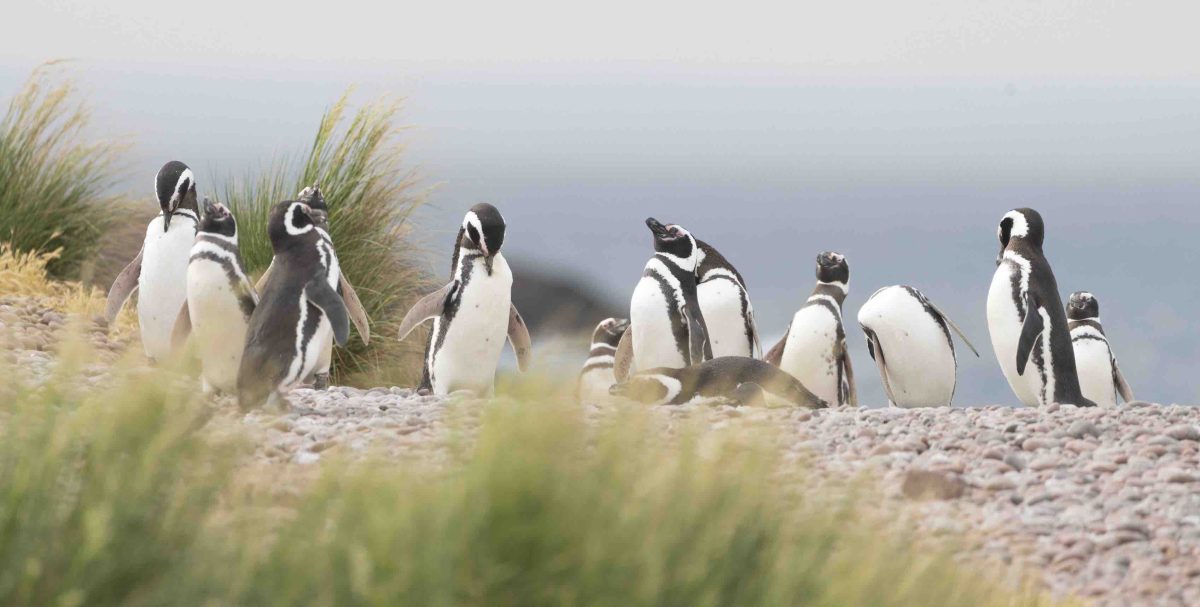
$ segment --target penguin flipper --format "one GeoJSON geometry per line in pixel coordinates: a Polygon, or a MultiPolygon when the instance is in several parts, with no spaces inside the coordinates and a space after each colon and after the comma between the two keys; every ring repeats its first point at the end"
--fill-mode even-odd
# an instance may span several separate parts
{"type": "Polygon", "coordinates": [[[962,329],[946,314],[932,302],[926,299],[926,302],[934,312],[938,314],[955,332],[968,348],[979,358],[980,356],[979,352],[966,336],[962,329]]]}
{"type": "Polygon", "coordinates": [[[348,340],[349,332],[349,318],[347,310],[341,298],[329,285],[323,276],[316,276],[306,285],[304,291],[306,299],[311,303],[321,309],[329,320],[334,332],[334,339],[338,346],[344,346],[348,340]]]}
{"type": "Polygon", "coordinates": [[[632,329],[630,328],[624,333],[619,341],[614,357],[614,378],[619,382],[625,380],[629,375],[633,360],[633,344],[632,329]]]}
{"type": "Polygon", "coordinates": [[[261,294],[267,282],[269,276],[274,266],[274,256],[268,267],[263,273],[255,284],[254,287],[256,293],[261,294]]]}
{"type": "Polygon", "coordinates": [[[1026,314],[1018,344],[1016,356],[1016,363],[1018,374],[1023,376],[1028,362],[1037,341],[1041,338],[1044,327],[1044,322],[1041,316],[1036,298],[1030,291],[1026,293],[1026,314]]]}
{"type": "Polygon", "coordinates": [[[707,348],[707,335],[704,326],[699,317],[690,305],[684,305],[682,309],[683,315],[688,326],[689,346],[689,364],[695,365],[711,358],[711,350],[707,348]]]}
{"type": "Polygon", "coordinates": [[[190,313],[188,304],[185,300],[174,323],[171,338],[172,347],[176,349],[180,348],[184,345],[191,330],[190,313]]]}
{"type": "Polygon", "coordinates": [[[841,361],[846,387],[846,393],[847,403],[851,406],[858,407],[858,400],[853,368],[849,352],[844,340],[840,343],[840,363],[841,361]]]}
{"type": "Polygon", "coordinates": [[[764,355],[763,360],[777,367],[780,367],[788,335],[790,335],[791,325],[790,322],[783,336],[778,343],[774,346],[764,355]]]}
{"type": "Polygon", "coordinates": [[[759,334],[753,312],[752,308],[749,312],[751,337],[752,338],[753,346],[751,354],[752,357],[762,360],[763,358],[763,352],[759,334]]]}
{"type": "Polygon", "coordinates": [[[878,341],[877,337],[873,332],[867,333],[867,338],[870,351],[879,371],[884,389],[891,405],[896,402],[888,376],[885,356],[882,348],[878,341]]]}
{"type": "Polygon", "coordinates": [[[1114,358],[1113,361],[1113,372],[1115,387],[1126,403],[1131,402],[1135,400],[1134,394],[1114,358]]]}
{"type": "Polygon", "coordinates": [[[363,306],[354,289],[346,278],[343,272],[339,279],[339,285],[343,301],[349,313],[350,318],[363,341],[364,345],[369,345],[370,338],[369,321],[363,306]]]}
{"type": "Polygon", "coordinates": [[[403,340],[419,325],[428,320],[436,318],[442,315],[447,303],[452,299],[460,285],[459,280],[454,280],[438,290],[425,296],[412,307],[403,319],[399,332],[399,339],[403,340]]]}
{"type": "Polygon", "coordinates": [[[518,361],[518,369],[522,372],[527,372],[532,364],[532,351],[531,338],[527,327],[523,319],[514,305],[510,304],[510,310],[507,335],[518,361]]]}
{"type": "Polygon", "coordinates": [[[105,317],[107,324],[111,324],[123,307],[133,292],[138,286],[144,250],[144,246],[134,258],[118,275],[111,286],[107,297],[105,317]]]}

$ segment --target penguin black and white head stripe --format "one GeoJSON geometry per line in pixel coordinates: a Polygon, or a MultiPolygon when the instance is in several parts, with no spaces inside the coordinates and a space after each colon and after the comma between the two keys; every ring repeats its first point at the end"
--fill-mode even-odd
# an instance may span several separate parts
{"type": "Polygon", "coordinates": [[[798,380],[769,363],[745,357],[721,357],[684,368],[657,368],[641,371],[609,389],[612,395],[652,405],[715,404],[736,402],[745,404],[744,394],[759,395],[765,393],[768,402],[796,406],[824,409],[829,404],[808,390],[798,380]]]}
{"type": "Polygon", "coordinates": [[[709,244],[697,239],[698,255],[696,274],[698,282],[697,293],[700,307],[705,317],[708,334],[714,357],[730,356],[762,357],[761,346],[755,321],[753,308],[743,276],[722,254],[709,244]]]}
{"type": "Polygon", "coordinates": [[[1018,398],[1029,407],[1052,403],[1090,406],[1096,404],[1082,395],[1065,310],[1062,304],[1054,274],[1044,255],[1045,226],[1041,215],[1033,209],[1021,208],[1005,213],[996,229],[1001,252],[989,292],[987,306],[989,330],[997,358],[1005,375],[1018,398]]]}
{"type": "Polygon", "coordinates": [[[325,212],[310,208],[306,203],[296,201],[288,201],[274,205],[270,213],[268,223],[268,234],[273,248],[276,254],[297,246],[314,245],[320,237],[316,230],[318,224],[326,221],[325,212]]]}
{"type": "Polygon", "coordinates": [[[814,291],[814,295],[826,295],[835,299],[839,306],[844,302],[849,290],[849,271],[848,264],[844,255],[829,250],[818,254],[816,261],[816,272],[817,284],[814,291]]]}
{"type": "Polygon", "coordinates": [[[236,220],[228,208],[222,204],[213,202],[206,197],[201,204],[201,223],[190,256],[190,262],[202,257],[217,264],[226,272],[232,293],[236,294],[247,319],[257,303],[257,294],[251,285],[245,272],[238,244],[238,233],[236,220]]]}
{"type": "Polygon", "coordinates": [[[195,179],[192,171],[187,165],[179,161],[170,161],[161,168],[155,179],[155,192],[164,218],[163,227],[164,233],[168,230],[173,216],[181,209],[187,209],[195,212],[197,208],[195,179]]]}
{"type": "Polygon", "coordinates": [[[1133,392],[1118,364],[1100,320],[1100,306],[1097,298],[1091,292],[1079,291],[1069,297],[1067,308],[1068,323],[1081,391],[1084,397],[1104,407],[1117,406],[1119,396],[1127,402],[1134,400],[1133,392]]]}
{"type": "Polygon", "coordinates": [[[697,265],[697,241],[687,230],[678,225],[665,225],[653,218],[647,218],[646,223],[653,236],[654,249],[657,253],[666,255],[675,260],[677,265],[688,271],[694,272],[697,265]]]}
{"type": "Polygon", "coordinates": [[[456,266],[461,253],[477,253],[483,256],[485,268],[490,276],[493,270],[493,258],[500,252],[504,242],[506,227],[504,219],[496,207],[487,203],[480,203],[473,206],[465,216],[459,233],[458,244],[452,264],[456,266]]]}
{"type": "Polygon", "coordinates": [[[600,400],[607,396],[610,388],[616,381],[614,371],[615,354],[621,338],[629,327],[628,319],[608,318],[599,323],[593,333],[588,357],[579,374],[577,388],[577,400],[584,402],[591,402],[600,400]]]}

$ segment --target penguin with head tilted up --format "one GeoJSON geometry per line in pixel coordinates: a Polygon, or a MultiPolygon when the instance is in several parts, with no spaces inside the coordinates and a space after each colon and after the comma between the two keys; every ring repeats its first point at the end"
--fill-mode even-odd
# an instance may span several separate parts
{"type": "Polygon", "coordinates": [[[1120,369],[1100,321],[1098,300],[1092,293],[1082,291],[1071,294],[1067,306],[1068,324],[1082,395],[1102,407],[1116,407],[1118,395],[1128,403],[1134,400],[1133,392],[1120,369]]]}
{"type": "Polygon", "coordinates": [[[110,325],[135,289],[139,292],[137,307],[140,334],[146,356],[153,361],[163,361],[171,354],[173,325],[187,294],[186,272],[199,220],[195,179],[192,171],[182,162],[170,161],[161,168],[155,179],[156,195],[161,211],[148,225],[143,245],[136,257],[120,272],[109,290],[105,318],[110,325]]]}
{"type": "Polygon", "coordinates": [[[783,406],[800,406],[812,408],[826,408],[828,403],[811,392],[793,376],[766,362],[746,357],[721,357],[683,368],[657,368],[640,371],[609,389],[612,395],[653,405],[724,404],[783,406]]]}
{"type": "Polygon", "coordinates": [[[268,231],[274,255],[274,266],[260,293],[260,300],[250,317],[237,382],[239,406],[244,410],[284,397],[288,391],[313,372],[318,363],[323,344],[318,337],[323,317],[327,319],[338,345],[344,345],[348,337],[350,323],[345,303],[328,281],[321,237],[315,226],[324,219],[324,214],[299,201],[284,201],[271,208],[268,231]]]}
{"type": "MultiPolygon", "coordinates": [[[[369,344],[370,338],[368,317],[353,287],[342,272],[329,230],[329,209],[319,185],[315,184],[303,189],[297,196],[297,200],[306,204],[312,209],[319,212],[316,229],[321,239],[318,245],[321,255],[321,262],[327,281],[342,297],[351,321],[365,344],[369,344]]],[[[322,318],[318,331],[317,339],[322,345],[321,354],[312,375],[312,381],[314,389],[324,389],[328,387],[330,370],[332,362],[333,332],[327,318],[322,318]]],[[[270,274],[274,264],[274,260],[258,281],[258,288],[262,288],[270,274]]]]}
{"type": "Polygon", "coordinates": [[[765,356],[765,360],[791,374],[818,396],[831,404],[857,406],[857,398],[853,369],[846,343],[842,319],[842,307],[849,289],[849,270],[845,256],[834,252],[822,252],[817,257],[816,274],[817,282],[813,292],[795,314],[783,337],[765,356]]]}
{"type": "Polygon", "coordinates": [[[950,406],[955,391],[957,363],[955,350],[950,331],[954,330],[978,358],[978,352],[955,323],[921,292],[909,286],[889,286],[876,291],[859,310],[858,321],[866,337],[869,354],[877,365],[885,392],[892,406],[909,407],[950,406]]]}
{"type": "Polygon", "coordinates": [[[577,399],[584,403],[598,402],[607,398],[610,387],[616,383],[614,372],[615,353],[620,340],[630,325],[627,319],[608,318],[598,324],[592,335],[589,355],[579,375],[577,387],[577,399]]]}
{"type": "Polygon", "coordinates": [[[501,250],[505,238],[506,224],[497,208],[482,202],[472,207],[465,216],[456,241],[452,259],[452,277],[448,284],[420,300],[407,314],[401,324],[400,339],[407,337],[415,327],[428,320],[434,320],[426,351],[422,388],[439,395],[466,389],[484,397],[493,395],[497,365],[506,337],[511,343],[521,371],[527,370],[532,362],[532,347],[527,327],[511,300],[513,276],[501,250]]]}
{"type": "Polygon", "coordinates": [[[698,300],[696,271],[700,251],[696,239],[680,225],[665,225],[650,217],[645,223],[652,233],[655,253],[647,263],[631,298],[630,325],[618,346],[614,370],[617,380],[625,379],[630,369],[681,368],[697,364],[713,358],[704,316],[698,300]]]}
{"type": "Polygon", "coordinates": [[[995,353],[1002,370],[1018,399],[1028,406],[1048,405],[1053,403],[1086,406],[1096,405],[1082,395],[1066,316],[1053,272],[1043,253],[1044,223],[1039,213],[1033,209],[1021,208],[1006,213],[997,228],[1001,249],[987,301],[988,325],[995,353]]]}
{"type": "Polygon", "coordinates": [[[172,338],[177,347],[190,336],[195,346],[200,363],[203,392],[207,394],[217,391],[235,395],[248,322],[258,302],[257,293],[248,278],[239,252],[237,224],[232,214],[225,206],[205,198],[201,206],[201,221],[191,252],[186,274],[187,298],[176,319],[172,338]]]}
{"type": "Polygon", "coordinates": [[[697,299],[704,317],[713,357],[732,356],[761,357],[761,347],[754,317],[754,313],[743,277],[729,261],[710,245],[697,239],[698,252],[697,271],[697,299]]]}

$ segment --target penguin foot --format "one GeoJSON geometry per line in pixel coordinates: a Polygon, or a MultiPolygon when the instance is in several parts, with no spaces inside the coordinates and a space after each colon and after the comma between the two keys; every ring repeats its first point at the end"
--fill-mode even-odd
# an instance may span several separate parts
{"type": "Polygon", "coordinates": [[[312,388],[315,390],[323,391],[328,389],[329,385],[329,373],[318,373],[313,376],[313,381],[312,388]]]}

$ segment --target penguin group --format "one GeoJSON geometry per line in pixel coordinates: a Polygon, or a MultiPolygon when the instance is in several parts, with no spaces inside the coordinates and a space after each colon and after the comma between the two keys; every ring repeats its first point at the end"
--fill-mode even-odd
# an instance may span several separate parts
{"type": "MultiPolygon", "coordinates": [[[[607,394],[651,404],[725,403],[730,404],[787,404],[814,408],[858,405],[854,369],[846,342],[842,308],[849,294],[849,266],[845,256],[831,250],[817,254],[815,288],[794,314],[781,339],[763,355],[745,280],[725,257],[680,225],[665,225],[652,218],[646,222],[653,235],[654,252],[634,290],[628,321],[604,320],[594,333],[591,353],[579,379],[581,401],[602,399],[602,384],[611,382],[607,394]]],[[[1075,292],[1064,308],[1051,267],[1043,253],[1045,226],[1038,211],[1024,207],[1004,214],[997,230],[1001,249],[987,301],[988,326],[997,360],[1016,397],[1025,405],[1116,406],[1119,397],[1129,402],[1134,398],[1099,321],[1099,304],[1091,292],[1075,292]]],[[[922,292],[906,284],[877,289],[860,308],[857,319],[890,406],[904,408],[950,406],[955,395],[958,363],[954,335],[978,358],[978,351],[958,325],[922,292]]]]}
{"type": "MultiPolygon", "coordinates": [[[[161,212],[148,224],[141,250],[116,278],[108,294],[106,317],[111,323],[134,291],[138,291],[137,316],[144,352],[151,363],[163,363],[190,343],[199,360],[202,391],[234,395],[243,409],[284,402],[296,386],[328,387],[333,345],[345,346],[353,325],[366,345],[370,339],[369,318],[339,262],[329,228],[329,207],[318,184],[270,207],[267,230],[274,257],[265,273],[253,284],[240,255],[237,222],[228,206],[198,198],[195,174],[185,163],[171,160],[155,176],[155,193],[161,212]]],[[[746,280],[723,254],[682,226],[648,219],[653,251],[632,293],[628,318],[607,318],[597,325],[576,387],[579,401],[592,402],[615,396],[653,404],[725,403],[807,407],[858,406],[858,396],[842,310],[851,286],[847,257],[831,250],[816,255],[815,288],[797,309],[779,341],[764,353],[746,280]]],[[[994,351],[1015,396],[1026,405],[1111,406],[1134,399],[1099,320],[1099,302],[1091,292],[1075,292],[1064,308],[1051,267],[1042,252],[1046,228],[1038,212],[1023,207],[1004,214],[998,226],[1000,252],[987,300],[987,320],[994,351]]],[[[512,299],[513,273],[502,252],[507,226],[498,208],[482,202],[467,210],[454,241],[448,282],[419,300],[403,318],[398,337],[405,340],[420,324],[433,321],[425,346],[420,390],[441,396],[462,391],[491,397],[503,345],[510,342],[521,372],[532,366],[533,340],[512,299]]],[[[857,319],[891,407],[949,406],[955,394],[958,356],[952,333],[978,357],[963,331],[923,293],[907,284],[879,288],[860,308],[857,319]]]]}

